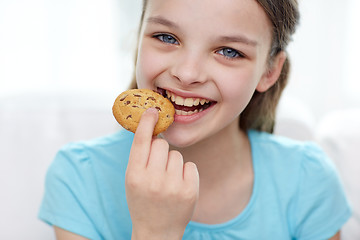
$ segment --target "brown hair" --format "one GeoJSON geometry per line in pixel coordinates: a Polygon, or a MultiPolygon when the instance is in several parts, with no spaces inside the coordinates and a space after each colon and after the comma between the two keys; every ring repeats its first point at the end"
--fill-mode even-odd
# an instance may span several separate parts
{"type": "MultiPolygon", "coordinates": [[[[290,70],[290,62],[288,56],[284,63],[280,76],[274,85],[265,92],[255,92],[247,106],[241,114],[239,125],[241,129],[245,130],[252,129],[272,133],[274,128],[276,109],[282,92],[287,84],[290,70]]],[[[256,0],[262,7],[268,16],[273,26],[273,36],[271,48],[269,54],[268,64],[270,65],[274,58],[282,51],[286,51],[286,48],[291,39],[292,34],[295,32],[299,19],[299,13],[297,0],[256,0]]],[[[140,27],[139,31],[140,31],[146,8],[148,0],[143,0],[143,7],[140,27]]],[[[137,88],[135,72],[129,88],[137,88]]],[[[137,52],[136,50],[135,60],[136,62],[137,52]]]]}

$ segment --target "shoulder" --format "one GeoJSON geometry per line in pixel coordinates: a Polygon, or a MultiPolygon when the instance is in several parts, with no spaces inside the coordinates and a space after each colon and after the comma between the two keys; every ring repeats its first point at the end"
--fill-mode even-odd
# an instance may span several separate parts
{"type": "MultiPolygon", "coordinates": [[[[334,235],[341,227],[351,214],[350,208],[345,195],[342,184],[334,164],[317,144],[313,142],[306,142],[298,141],[262,132],[250,131],[249,136],[254,152],[255,170],[262,174],[259,176],[265,185],[264,192],[268,189],[276,191],[275,197],[281,195],[281,201],[286,201],[286,211],[289,218],[291,231],[297,239],[327,239],[334,235]],[[271,188],[270,183],[275,187],[271,188]]],[[[266,202],[271,197],[270,192],[266,197],[266,202]]]]}
{"type": "Polygon", "coordinates": [[[326,191],[336,185],[340,190],[340,179],[338,175],[337,170],[333,162],[315,142],[306,142],[294,140],[284,137],[261,132],[252,131],[249,135],[251,143],[255,171],[261,172],[261,178],[272,182],[282,189],[281,193],[290,197],[300,194],[310,194],[317,191],[322,192],[326,191]]]}
{"type": "Polygon", "coordinates": [[[299,141],[276,135],[263,132],[249,131],[249,136],[252,148],[256,155],[260,156],[260,160],[265,158],[268,163],[281,164],[281,166],[286,166],[289,170],[292,168],[304,168],[308,173],[310,169],[315,172],[319,171],[329,175],[335,171],[335,166],[322,149],[315,142],[305,141],[299,141]]]}
{"type": "Polygon", "coordinates": [[[123,130],[118,131],[118,132],[97,138],[81,141],[68,143],[61,148],[60,151],[76,151],[82,149],[82,150],[91,149],[99,149],[106,148],[104,149],[115,147],[113,146],[120,147],[124,147],[128,144],[132,145],[131,144],[133,139],[133,133],[123,130]]]}
{"type": "Polygon", "coordinates": [[[112,156],[118,153],[118,157],[122,156],[129,151],[133,140],[133,134],[124,130],[122,130],[113,134],[112,134],[89,140],[74,142],[69,143],[65,145],[59,150],[58,155],[62,155],[71,158],[75,160],[89,160],[93,157],[97,158],[101,157],[102,158],[106,156],[107,158],[112,156]]]}
{"type": "MultiPolygon", "coordinates": [[[[79,199],[83,197],[97,199],[98,193],[107,191],[107,187],[98,188],[99,181],[107,186],[116,183],[119,191],[123,190],[122,186],[118,184],[123,180],[128,162],[128,157],[132,141],[132,135],[123,130],[114,134],[91,140],[75,142],[67,144],[60,149],[53,160],[46,173],[45,186],[48,197],[63,195],[67,197],[60,198],[68,200],[73,199],[75,194],[75,199],[79,199]]],[[[50,202],[56,201],[53,198],[50,202]]],[[[111,194],[111,190],[106,193],[111,194]]]]}
{"type": "Polygon", "coordinates": [[[84,141],[72,142],[65,145],[58,151],[48,171],[48,175],[58,176],[69,176],[69,177],[81,174],[89,174],[94,171],[100,171],[107,166],[116,167],[121,169],[126,167],[133,138],[133,134],[124,130],[122,130],[116,133],[94,139],[84,141]]]}
{"type": "Polygon", "coordinates": [[[39,214],[39,218],[53,225],[58,226],[71,232],[75,232],[92,239],[100,239],[100,235],[96,229],[102,229],[104,221],[114,218],[114,210],[120,212],[115,219],[120,219],[124,222],[129,223],[127,206],[124,199],[125,194],[124,181],[124,177],[128,159],[128,153],[130,149],[132,141],[132,133],[123,130],[119,132],[92,140],[75,142],[67,144],[60,149],[56,155],[46,174],[45,187],[45,191],[39,214]],[[106,199],[106,207],[102,204],[104,199],[106,199]]]}
{"type": "Polygon", "coordinates": [[[308,141],[302,141],[296,140],[282,136],[253,130],[249,130],[249,137],[251,142],[256,144],[260,144],[262,147],[266,145],[266,146],[270,147],[274,150],[287,152],[287,151],[291,152],[295,150],[301,152],[302,150],[319,151],[320,149],[314,142],[308,141]]]}

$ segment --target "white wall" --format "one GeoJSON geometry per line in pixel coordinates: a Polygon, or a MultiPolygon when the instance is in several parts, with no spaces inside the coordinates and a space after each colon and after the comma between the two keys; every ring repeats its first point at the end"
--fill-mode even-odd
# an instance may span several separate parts
{"type": "Polygon", "coordinates": [[[64,0],[60,1],[52,0],[0,0],[0,78],[1,84],[0,95],[7,95],[21,91],[42,90],[62,88],[85,91],[90,90],[117,91],[127,85],[131,74],[133,51],[136,40],[136,28],[138,21],[137,15],[140,1],[98,0],[64,0]]]}
{"type": "Polygon", "coordinates": [[[291,79],[285,94],[294,97],[299,98],[310,106],[312,111],[318,119],[330,111],[341,108],[356,107],[360,107],[360,81],[357,71],[357,59],[360,53],[359,45],[360,33],[360,29],[358,25],[360,18],[359,14],[360,8],[359,0],[299,0],[301,15],[301,22],[297,32],[294,36],[294,40],[289,47],[289,52],[293,65],[291,79]]]}

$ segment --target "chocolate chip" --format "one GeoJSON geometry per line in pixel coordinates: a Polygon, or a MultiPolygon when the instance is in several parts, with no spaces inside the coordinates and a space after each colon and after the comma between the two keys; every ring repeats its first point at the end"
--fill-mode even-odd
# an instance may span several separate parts
{"type": "Polygon", "coordinates": [[[155,101],[156,103],[156,99],[155,98],[150,96],[150,97],[147,98],[148,101],[149,99],[155,101]]]}
{"type": "Polygon", "coordinates": [[[120,101],[124,101],[127,96],[126,94],[125,96],[120,99],[120,101]]]}
{"type": "Polygon", "coordinates": [[[125,118],[127,119],[132,118],[132,115],[129,115],[125,118]]]}
{"type": "Polygon", "coordinates": [[[161,108],[159,107],[154,107],[159,111],[161,111],[161,108]]]}
{"type": "Polygon", "coordinates": [[[127,101],[126,100],[125,105],[129,105],[131,102],[132,101],[127,101]]]}
{"type": "Polygon", "coordinates": [[[136,94],[132,94],[136,97],[141,97],[143,96],[136,94]]]}

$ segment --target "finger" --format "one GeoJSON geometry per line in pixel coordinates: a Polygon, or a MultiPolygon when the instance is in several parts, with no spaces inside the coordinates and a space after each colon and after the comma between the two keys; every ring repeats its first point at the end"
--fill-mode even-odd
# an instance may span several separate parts
{"type": "Polygon", "coordinates": [[[164,172],[166,169],[166,167],[168,159],[169,145],[167,141],[163,139],[154,139],[151,146],[149,159],[147,164],[147,168],[159,172],[164,172]]]}
{"type": "Polygon", "coordinates": [[[180,152],[176,151],[171,151],[170,150],[168,160],[167,167],[166,169],[170,176],[175,178],[176,179],[182,180],[183,178],[183,170],[184,166],[183,157],[180,152]]]}
{"type": "Polygon", "coordinates": [[[191,188],[197,191],[198,191],[199,187],[199,175],[197,167],[193,162],[186,162],[184,165],[184,169],[183,176],[185,184],[191,188]]]}
{"type": "Polygon", "coordinates": [[[156,124],[158,120],[158,111],[154,108],[148,108],[142,115],[136,131],[134,137],[130,153],[129,163],[128,167],[139,166],[146,167],[150,152],[150,150],[153,138],[153,131],[156,124]]]}

